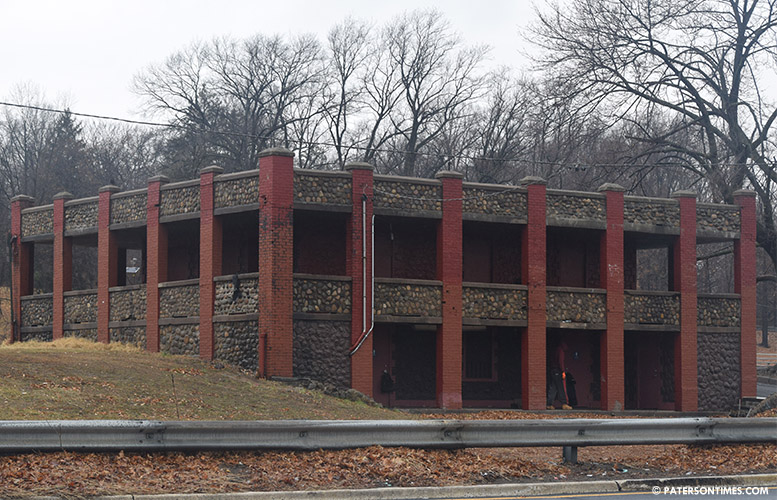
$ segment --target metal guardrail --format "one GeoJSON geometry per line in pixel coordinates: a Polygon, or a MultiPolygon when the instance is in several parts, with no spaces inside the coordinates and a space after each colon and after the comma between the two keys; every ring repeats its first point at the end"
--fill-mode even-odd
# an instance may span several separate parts
{"type": "Polygon", "coordinates": [[[172,421],[168,422],[138,420],[114,421],[0,421],[0,453],[62,451],[171,451],[271,449],[278,450],[306,450],[355,448],[379,445],[386,447],[442,448],[560,446],[570,449],[583,446],[777,442],[777,418],[736,419],[732,418],[666,418],[662,419],[571,419],[488,421],[465,420],[387,421],[172,421]]]}

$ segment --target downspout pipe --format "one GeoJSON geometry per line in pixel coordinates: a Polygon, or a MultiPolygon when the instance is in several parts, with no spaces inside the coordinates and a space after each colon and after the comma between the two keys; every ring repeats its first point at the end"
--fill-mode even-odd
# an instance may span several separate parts
{"type": "Polygon", "coordinates": [[[366,279],[367,273],[367,260],[366,237],[367,230],[366,225],[366,205],[367,197],[365,193],[362,198],[362,215],[363,229],[362,233],[363,249],[362,257],[363,263],[363,309],[362,313],[363,321],[363,331],[359,338],[351,347],[349,352],[349,356],[353,356],[357,352],[373,330],[375,322],[374,320],[375,274],[374,244],[375,234],[375,215],[373,214],[371,218],[371,244],[372,254],[370,259],[371,267],[371,318],[369,330],[367,328],[367,283],[366,279]]]}

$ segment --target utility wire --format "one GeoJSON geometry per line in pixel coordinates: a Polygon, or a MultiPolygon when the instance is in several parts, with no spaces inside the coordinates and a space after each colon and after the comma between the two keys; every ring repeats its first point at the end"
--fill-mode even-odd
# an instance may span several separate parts
{"type": "MultiPolygon", "coordinates": [[[[252,134],[219,130],[206,130],[178,124],[138,120],[97,114],[77,112],[71,110],[0,101],[1,106],[60,114],[67,114],[79,117],[153,127],[173,129],[191,132],[197,134],[212,134],[259,140],[272,140],[274,136],[252,134]]],[[[470,155],[448,155],[435,153],[413,152],[414,155],[428,157],[436,157],[449,160],[464,160],[494,162],[514,162],[562,168],[570,170],[584,170],[589,168],[687,168],[679,163],[631,164],[617,163],[602,163],[558,162],[543,160],[529,160],[518,158],[500,158],[470,155]]],[[[347,149],[365,151],[369,150],[384,153],[408,154],[405,150],[386,148],[369,148],[357,145],[348,145],[347,149]]],[[[317,146],[337,147],[337,144],[324,141],[310,141],[306,144],[317,146]]],[[[719,163],[720,166],[739,166],[734,163],[719,163]]]]}

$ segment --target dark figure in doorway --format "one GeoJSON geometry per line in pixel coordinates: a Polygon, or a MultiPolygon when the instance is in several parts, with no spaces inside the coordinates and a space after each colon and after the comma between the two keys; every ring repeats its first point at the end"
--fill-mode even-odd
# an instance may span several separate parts
{"type": "Polygon", "coordinates": [[[552,355],[549,368],[548,379],[547,409],[556,409],[553,405],[556,399],[562,403],[562,409],[568,410],[572,409],[567,398],[567,393],[565,385],[566,369],[565,362],[566,352],[568,348],[567,343],[562,340],[552,355]]]}

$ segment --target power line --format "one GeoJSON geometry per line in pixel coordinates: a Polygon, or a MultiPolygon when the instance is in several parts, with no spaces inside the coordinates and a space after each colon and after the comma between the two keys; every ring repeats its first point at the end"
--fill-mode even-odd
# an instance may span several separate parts
{"type": "MultiPolygon", "coordinates": [[[[206,130],[178,124],[140,120],[90,113],[76,112],[71,110],[0,101],[1,106],[60,114],[68,114],[74,116],[99,120],[111,121],[135,125],[172,129],[190,132],[197,134],[212,134],[258,140],[270,141],[274,136],[217,130],[206,130]]],[[[413,152],[414,156],[435,157],[447,160],[462,160],[506,163],[513,162],[561,168],[578,171],[584,171],[588,168],[617,168],[621,169],[668,168],[679,168],[684,169],[688,167],[678,163],[630,164],[624,163],[595,163],[565,162],[517,158],[501,158],[471,155],[452,155],[424,152],[413,152]]],[[[385,153],[408,154],[405,150],[386,148],[370,148],[358,145],[347,145],[347,149],[385,153]]],[[[307,141],[308,145],[331,147],[337,147],[337,144],[324,141],[307,141]]],[[[719,163],[720,166],[738,166],[733,163],[719,163]]]]}

